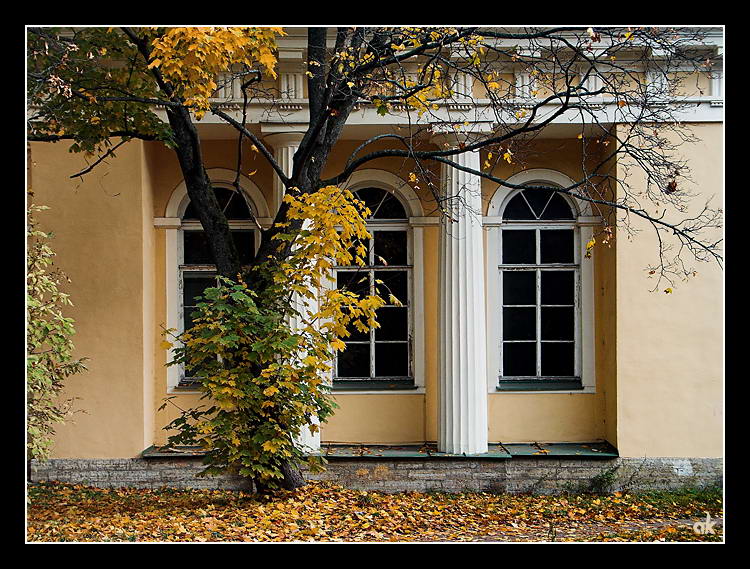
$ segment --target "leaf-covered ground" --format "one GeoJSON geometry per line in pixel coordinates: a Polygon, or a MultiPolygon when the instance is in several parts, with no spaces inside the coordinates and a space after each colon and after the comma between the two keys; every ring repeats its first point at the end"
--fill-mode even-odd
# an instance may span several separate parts
{"type": "Polygon", "coordinates": [[[541,496],[474,493],[457,494],[417,493],[386,494],[351,490],[324,483],[312,483],[297,492],[281,492],[271,497],[228,491],[105,489],[49,483],[29,487],[27,541],[194,541],[496,541],[723,541],[722,498],[720,490],[687,491],[672,493],[541,496]],[[715,523],[713,534],[698,535],[692,530],[693,522],[705,521],[707,513],[715,523]]]}

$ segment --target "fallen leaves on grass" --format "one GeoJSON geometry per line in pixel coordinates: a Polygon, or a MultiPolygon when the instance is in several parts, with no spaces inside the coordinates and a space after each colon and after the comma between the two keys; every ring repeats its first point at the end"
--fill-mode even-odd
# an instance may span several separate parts
{"type": "Polygon", "coordinates": [[[295,492],[278,492],[271,496],[220,490],[179,490],[105,489],[49,483],[29,487],[28,541],[185,541],[202,542],[225,541],[640,541],[721,541],[722,531],[720,525],[712,536],[694,534],[690,521],[704,518],[708,512],[714,519],[723,515],[720,492],[630,494],[541,496],[476,493],[454,494],[409,492],[393,494],[350,490],[326,483],[313,483],[295,492]]]}

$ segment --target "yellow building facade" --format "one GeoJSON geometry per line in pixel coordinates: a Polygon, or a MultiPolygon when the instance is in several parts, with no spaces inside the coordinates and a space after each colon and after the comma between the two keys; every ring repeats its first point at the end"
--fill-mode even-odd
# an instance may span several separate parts
{"type": "MultiPolygon", "coordinates": [[[[706,264],[695,278],[676,287],[673,295],[655,291],[644,267],[653,262],[658,243],[645,222],[631,221],[641,231],[636,237],[617,224],[610,245],[597,245],[587,259],[585,244],[598,219],[585,205],[571,202],[571,221],[553,228],[575,232],[573,269],[580,280],[576,294],[575,373],[580,385],[561,385],[556,389],[505,389],[499,382],[502,346],[501,240],[509,228],[502,215],[515,194],[486,180],[474,180],[481,217],[473,220],[476,238],[467,251],[447,248],[433,197],[408,181],[410,162],[385,158],[372,161],[345,184],[352,189],[377,188],[394,195],[406,212],[400,227],[407,235],[409,283],[409,387],[333,389],[338,408],[312,444],[422,444],[467,431],[469,439],[495,443],[608,441],[624,457],[723,457],[723,274],[717,265],[706,264]],[[481,328],[479,347],[465,340],[471,330],[450,331],[450,311],[465,289],[451,291],[457,300],[441,296],[441,287],[456,255],[472,255],[482,282],[474,282],[470,321],[481,328]],[[445,354],[453,350],[472,351],[465,373],[474,391],[468,407],[461,409],[463,390],[450,400],[451,370],[461,353],[446,363],[445,354]]],[[[158,410],[167,396],[184,409],[199,402],[199,392],[180,384],[179,368],[165,366],[170,356],[162,345],[164,328],[179,326],[182,316],[181,245],[185,230],[186,192],[175,154],[158,142],[132,141],[82,179],[67,176],[86,167],[84,156],[70,153],[65,143],[31,143],[29,177],[35,201],[52,209],[38,215],[41,228],[53,231],[58,266],[72,279],[68,291],[75,305],[68,313],[76,322],[76,354],[89,358],[87,372],[69,379],[66,395],[78,398],[76,406],[84,410],[56,431],[55,458],[129,458],[166,441],[164,427],[176,416],[174,406],[158,410]]],[[[518,183],[542,182],[561,185],[580,178],[586,165],[603,159],[603,149],[580,144],[580,124],[551,129],[534,140],[522,165],[503,163],[493,174],[518,183]]],[[[690,164],[696,194],[722,199],[723,126],[718,94],[699,100],[694,116],[685,118],[699,141],[681,146],[682,157],[690,164]]],[[[207,171],[216,185],[231,183],[234,176],[236,135],[208,118],[199,126],[207,171]]],[[[253,175],[242,177],[241,186],[261,224],[269,224],[279,201],[277,184],[270,166],[247,150],[242,162],[253,175]]],[[[305,90],[289,100],[291,118],[279,123],[258,121],[251,126],[283,164],[305,130],[305,90]]],[[[370,109],[355,112],[323,175],[335,175],[356,147],[380,129],[392,128],[370,109]]],[[[295,85],[295,69],[282,50],[281,83],[295,85]]],[[[645,183],[631,168],[630,186],[645,183]]],[[[433,173],[444,181],[450,174],[435,167],[433,173]]],[[[699,78],[710,92],[710,78],[699,78]]]]}

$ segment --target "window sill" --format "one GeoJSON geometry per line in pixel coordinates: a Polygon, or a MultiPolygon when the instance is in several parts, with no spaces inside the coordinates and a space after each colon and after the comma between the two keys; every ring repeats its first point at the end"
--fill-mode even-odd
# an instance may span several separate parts
{"type": "Polygon", "coordinates": [[[535,380],[499,380],[496,390],[499,392],[548,392],[552,391],[563,392],[584,392],[586,388],[582,384],[581,379],[572,379],[568,380],[547,380],[543,381],[535,380]]]}
{"type": "Polygon", "coordinates": [[[413,380],[394,380],[390,381],[386,380],[370,381],[348,380],[334,380],[332,387],[332,392],[337,394],[340,393],[358,393],[371,392],[378,393],[401,392],[414,393],[424,389],[415,385],[413,380]]]}

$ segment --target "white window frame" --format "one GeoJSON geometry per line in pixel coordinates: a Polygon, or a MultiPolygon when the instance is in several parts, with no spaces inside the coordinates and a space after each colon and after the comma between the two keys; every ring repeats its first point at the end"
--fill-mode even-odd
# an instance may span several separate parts
{"type": "MultiPolygon", "coordinates": [[[[407,378],[415,382],[414,365],[414,312],[413,308],[415,298],[413,280],[414,264],[412,250],[412,235],[407,220],[400,221],[371,220],[367,224],[367,231],[374,236],[374,232],[395,231],[405,232],[407,245],[406,265],[400,265],[394,266],[394,270],[407,271],[407,288],[409,296],[405,305],[407,309],[407,345],[408,361],[407,378]]],[[[369,264],[365,267],[351,266],[337,266],[333,268],[333,279],[335,284],[338,271],[346,272],[359,269],[373,274],[374,280],[374,273],[381,270],[388,271],[388,266],[369,264]]],[[[370,351],[370,378],[352,378],[352,380],[367,382],[382,381],[387,384],[387,379],[380,380],[373,378],[372,374],[375,369],[375,346],[377,342],[374,336],[375,330],[371,329],[369,333],[369,343],[372,347],[370,351]]],[[[335,357],[333,367],[333,380],[338,379],[337,368],[337,359],[335,357]]],[[[373,279],[371,286],[370,294],[375,294],[374,288],[375,284],[373,279]]],[[[383,391],[390,391],[384,387],[383,391]]],[[[349,378],[340,378],[345,380],[349,378]]]]}
{"type": "MultiPolygon", "coordinates": [[[[520,190],[500,186],[491,199],[488,214],[483,220],[487,234],[487,261],[486,265],[487,299],[487,385],[489,393],[517,394],[596,393],[595,360],[594,276],[594,260],[585,258],[586,244],[592,237],[595,226],[601,223],[601,217],[591,215],[591,204],[562,195],[570,205],[576,217],[573,222],[551,222],[543,220],[531,222],[504,222],[502,218],[505,207],[520,190]],[[579,265],[579,278],[576,286],[577,316],[579,324],[576,328],[576,371],[580,373],[582,389],[541,390],[504,390],[498,388],[501,366],[502,316],[502,293],[500,272],[502,229],[532,229],[574,228],[577,234],[575,262],[579,265]]],[[[550,169],[531,169],[510,177],[507,182],[517,186],[535,184],[565,187],[574,184],[573,180],[564,174],[550,169]]]]}
{"type": "MultiPolygon", "coordinates": [[[[155,228],[165,230],[166,312],[166,328],[183,331],[182,286],[183,234],[183,230],[200,229],[200,223],[192,221],[183,222],[182,217],[190,201],[184,180],[173,191],[165,211],[165,217],[158,217],[154,219],[155,228]]],[[[262,192],[247,176],[241,175],[239,184],[253,211],[259,224],[264,228],[270,227],[272,221],[267,202],[262,192]]],[[[236,171],[222,168],[207,169],[208,177],[214,185],[232,188],[236,175],[236,171]]],[[[167,393],[197,393],[198,391],[178,387],[184,372],[177,366],[167,366],[167,393]]],[[[249,225],[251,229],[258,229],[251,221],[230,222],[230,228],[242,229],[249,225]],[[239,225],[234,228],[233,223],[239,225]]],[[[173,350],[169,349],[166,354],[167,362],[174,358],[173,350]]],[[[259,243],[259,237],[256,233],[255,244],[257,249],[259,243]]],[[[212,266],[206,265],[206,270],[215,270],[212,266]]]]}
{"type": "MultiPolygon", "coordinates": [[[[407,242],[409,249],[407,257],[411,265],[411,298],[409,319],[412,333],[411,344],[411,368],[415,387],[407,389],[383,389],[375,390],[367,388],[335,391],[336,397],[351,395],[391,395],[395,394],[412,395],[425,393],[425,365],[424,334],[425,325],[424,302],[423,229],[427,225],[431,225],[425,220],[437,218],[425,218],[420,198],[409,184],[393,173],[378,169],[362,169],[355,172],[341,187],[354,191],[361,188],[374,187],[386,190],[394,194],[404,206],[407,216],[407,242]]],[[[331,273],[331,278],[325,279],[322,285],[328,289],[336,289],[335,274],[331,273]]],[[[326,379],[330,385],[333,379],[335,361],[331,361],[331,371],[326,379]]],[[[368,229],[381,222],[375,220],[368,225],[368,229]]]]}
{"type": "MultiPolygon", "coordinates": [[[[183,220],[178,232],[178,237],[177,241],[178,251],[177,257],[179,273],[178,286],[178,301],[179,305],[177,333],[181,335],[185,330],[185,318],[184,294],[185,273],[216,273],[216,266],[212,264],[185,264],[184,260],[185,242],[185,234],[192,231],[203,231],[203,226],[199,220],[183,220]]],[[[254,249],[253,254],[257,253],[260,243],[261,235],[257,225],[248,220],[228,220],[230,231],[237,230],[250,230],[253,235],[254,249]]],[[[184,366],[179,366],[178,388],[181,393],[190,388],[179,386],[180,380],[185,379],[184,366]]],[[[218,184],[214,187],[233,188],[218,184]]]]}

